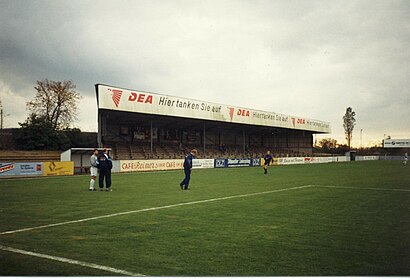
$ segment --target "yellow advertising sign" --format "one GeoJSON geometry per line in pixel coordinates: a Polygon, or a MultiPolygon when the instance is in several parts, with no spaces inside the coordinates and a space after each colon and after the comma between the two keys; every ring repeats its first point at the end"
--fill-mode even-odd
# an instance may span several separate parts
{"type": "MultiPolygon", "coordinates": [[[[272,160],[269,165],[271,166],[272,165],[276,165],[280,164],[278,162],[278,158],[272,158],[272,160]]],[[[264,158],[261,158],[260,161],[262,166],[263,166],[265,162],[264,158]]]]}
{"type": "Polygon", "coordinates": [[[44,176],[54,176],[73,175],[74,173],[74,162],[70,161],[68,162],[44,162],[44,176]]]}

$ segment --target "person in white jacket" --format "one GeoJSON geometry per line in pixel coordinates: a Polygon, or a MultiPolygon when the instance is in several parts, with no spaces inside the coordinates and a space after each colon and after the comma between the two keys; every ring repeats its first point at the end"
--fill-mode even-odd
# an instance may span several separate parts
{"type": "Polygon", "coordinates": [[[91,178],[90,182],[89,191],[95,191],[94,185],[98,172],[97,163],[98,149],[94,149],[93,152],[92,156],[90,158],[90,166],[91,164],[90,171],[91,178]]]}

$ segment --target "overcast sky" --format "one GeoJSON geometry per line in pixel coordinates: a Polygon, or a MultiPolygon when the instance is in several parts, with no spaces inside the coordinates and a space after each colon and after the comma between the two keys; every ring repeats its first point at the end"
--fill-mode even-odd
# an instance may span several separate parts
{"type": "Polygon", "coordinates": [[[139,90],[310,118],[330,122],[333,133],[320,137],[330,137],[345,143],[342,116],[350,105],[356,113],[356,126],[353,133],[353,145],[360,146],[360,130],[363,130],[363,145],[380,141],[385,134],[395,138],[410,138],[410,1],[381,0],[357,1],[281,1],[173,0],[87,1],[79,0],[61,1],[55,0],[45,1],[0,0],[0,97],[6,114],[4,127],[16,127],[28,117],[25,104],[34,97],[36,81],[47,78],[54,81],[72,80],[83,97],[80,104],[79,120],[75,125],[85,131],[97,131],[95,84],[100,83],[139,90]]]}

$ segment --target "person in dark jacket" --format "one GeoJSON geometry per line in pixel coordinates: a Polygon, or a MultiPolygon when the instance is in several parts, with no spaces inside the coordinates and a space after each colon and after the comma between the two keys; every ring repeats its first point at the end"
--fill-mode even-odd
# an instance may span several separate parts
{"type": "Polygon", "coordinates": [[[107,150],[105,147],[102,152],[98,154],[97,162],[97,166],[99,170],[99,185],[100,191],[103,191],[104,185],[104,177],[105,179],[106,187],[106,191],[111,191],[111,177],[112,161],[111,157],[108,155],[107,150]]]}
{"type": "Polygon", "coordinates": [[[184,180],[180,183],[181,190],[189,190],[190,174],[191,174],[192,166],[192,160],[196,157],[197,153],[197,151],[196,149],[192,149],[190,153],[186,155],[184,162],[184,170],[185,176],[184,180]]]}
{"type": "Polygon", "coordinates": [[[273,162],[273,159],[270,153],[270,151],[267,151],[267,153],[264,157],[264,163],[263,168],[264,170],[264,174],[267,174],[268,169],[267,168],[269,165],[272,160],[273,162]]]}

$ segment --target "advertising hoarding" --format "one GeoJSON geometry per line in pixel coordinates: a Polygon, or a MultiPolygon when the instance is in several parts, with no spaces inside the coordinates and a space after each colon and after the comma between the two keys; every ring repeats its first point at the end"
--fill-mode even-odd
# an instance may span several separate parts
{"type": "Polygon", "coordinates": [[[98,108],[102,109],[150,114],[179,117],[236,123],[253,125],[266,126],[305,130],[316,132],[331,133],[330,126],[328,122],[270,112],[263,111],[234,106],[218,104],[209,102],[170,96],[133,90],[119,88],[97,84],[97,92],[98,108]]]}
{"type": "Polygon", "coordinates": [[[28,163],[0,163],[0,176],[38,176],[43,174],[43,163],[39,162],[30,162],[28,163]]]}
{"type": "Polygon", "coordinates": [[[410,139],[385,139],[383,142],[383,147],[386,148],[410,148],[410,139]]]}
{"type": "Polygon", "coordinates": [[[44,162],[44,171],[43,175],[46,176],[57,176],[74,175],[74,162],[72,161],[67,161],[65,162],[44,162]]]}
{"type": "Polygon", "coordinates": [[[256,166],[260,166],[261,162],[262,161],[258,158],[235,158],[231,159],[215,159],[214,162],[214,167],[217,168],[222,168],[229,167],[227,168],[234,167],[245,167],[256,166]]]}
{"type": "Polygon", "coordinates": [[[183,165],[184,159],[168,159],[164,160],[120,160],[120,172],[126,172],[145,171],[149,171],[170,170],[183,169],[183,165]]]}
{"type": "Polygon", "coordinates": [[[213,168],[214,168],[214,159],[193,159],[193,169],[213,168]]]}

